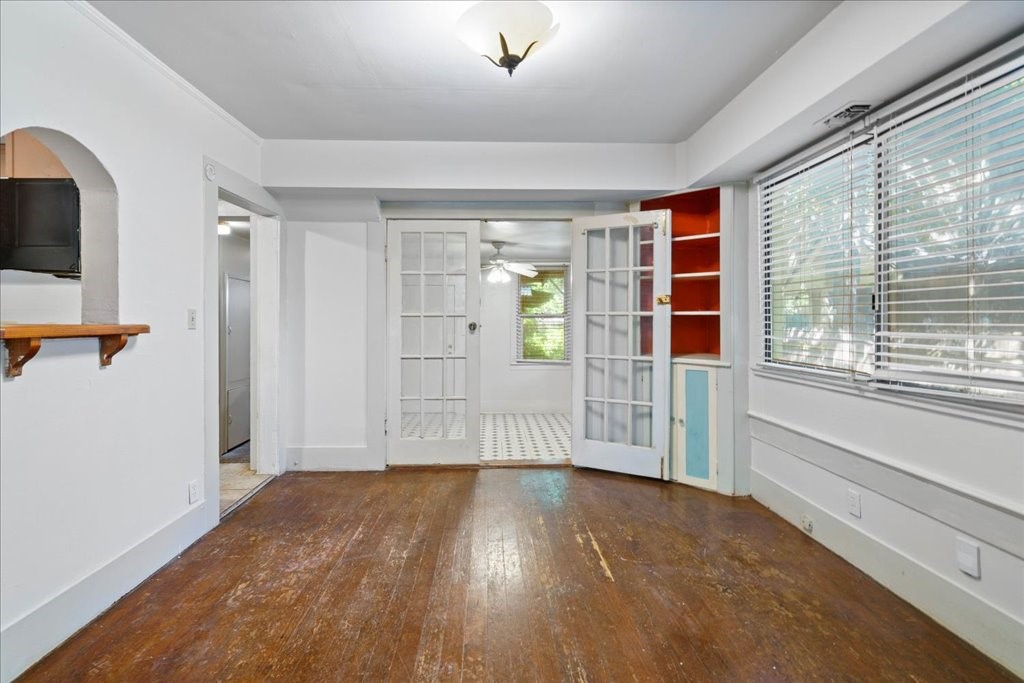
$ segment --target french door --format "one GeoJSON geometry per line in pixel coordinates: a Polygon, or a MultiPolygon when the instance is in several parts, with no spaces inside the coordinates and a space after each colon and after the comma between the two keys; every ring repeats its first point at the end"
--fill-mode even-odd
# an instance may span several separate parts
{"type": "Polygon", "coordinates": [[[669,376],[670,308],[667,304],[671,284],[668,249],[671,217],[665,210],[573,219],[572,242],[573,301],[572,404],[573,441],[572,456],[574,465],[665,479],[669,437],[669,376]]]}
{"type": "Polygon", "coordinates": [[[389,464],[465,464],[479,462],[479,437],[479,221],[423,221],[397,220],[388,222],[388,398],[387,439],[389,464]]]}

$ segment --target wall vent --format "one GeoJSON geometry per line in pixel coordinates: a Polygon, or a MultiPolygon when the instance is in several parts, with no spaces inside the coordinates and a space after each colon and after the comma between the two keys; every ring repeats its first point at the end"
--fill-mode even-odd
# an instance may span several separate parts
{"type": "Polygon", "coordinates": [[[862,117],[868,113],[872,108],[870,104],[864,103],[848,103],[838,110],[827,116],[820,122],[829,128],[833,128],[845,125],[862,117]]]}

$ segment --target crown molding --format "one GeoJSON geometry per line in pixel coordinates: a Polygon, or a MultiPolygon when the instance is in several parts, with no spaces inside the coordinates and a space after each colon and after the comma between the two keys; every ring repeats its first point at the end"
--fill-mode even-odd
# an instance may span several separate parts
{"type": "Polygon", "coordinates": [[[128,34],[93,6],[84,0],[65,0],[68,4],[153,67],[158,72],[227,123],[234,127],[259,146],[264,142],[262,138],[198,89],[128,34]]]}

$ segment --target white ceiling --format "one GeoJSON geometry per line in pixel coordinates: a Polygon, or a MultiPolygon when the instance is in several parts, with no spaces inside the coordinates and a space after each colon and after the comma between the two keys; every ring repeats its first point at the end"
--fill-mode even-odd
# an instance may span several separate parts
{"type": "Polygon", "coordinates": [[[633,2],[547,2],[562,26],[557,37],[539,53],[530,56],[511,77],[462,45],[452,32],[458,16],[473,2],[314,2],[164,1],[130,2],[94,0],[93,5],[195,86],[265,139],[290,139],[588,142],[677,142],[688,137],[839,3],[831,1],[633,2]]]}
{"type": "Polygon", "coordinates": [[[569,260],[570,254],[571,223],[567,221],[484,221],[481,230],[481,264],[487,264],[495,251],[491,242],[502,241],[506,243],[501,252],[503,257],[509,260],[544,262],[565,262],[569,260]]]}

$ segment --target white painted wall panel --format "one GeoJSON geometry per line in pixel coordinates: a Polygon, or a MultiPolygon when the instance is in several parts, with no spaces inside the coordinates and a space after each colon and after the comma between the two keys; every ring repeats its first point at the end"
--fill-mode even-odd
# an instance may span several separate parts
{"type": "Polygon", "coordinates": [[[1,270],[0,275],[0,321],[27,323],[51,322],[77,324],[81,323],[82,288],[80,280],[56,277],[48,274],[9,270],[1,270]]]}
{"type": "MultiPolygon", "coordinates": [[[[132,586],[134,578],[152,572],[200,535],[202,527],[176,523],[189,517],[188,481],[204,477],[203,342],[201,331],[186,330],[186,308],[203,308],[203,154],[257,180],[260,150],[256,140],[178,83],[131,42],[118,39],[118,29],[97,19],[88,4],[5,2],[0,5],[0,133],[33,125],[65,131],[91,149],[111,174],[118,188],[120,312],[122,322],[150,323],[153,333],[131,340],[109,368],[99,369],[96,340],[49,341],[18,379],[0,381],[0,625],[4,641],[1,678],[10,677],[89,620],[132,586]],[[156,534],[162,544],[119,576],[131,578],[106,583],[86,601],[69,601],[26,641],[16,634],[19,621],[110,563],[132,557],[133,549],[156,534]]],[[[207,491],[208,505],[217,506],[216,493],[207,491]]]]}
{"type": "Polygon", "coordinates": [[[674,189],[677,150],[673,144],[518,143],[300,140],[266,140],[263,147],[263,179],[265,186],[276,187],[398,188],[438,190],[446,189],[549,190],[635,190],[645,192],[674,189]]]}
{"type": "Polygon", "coordinates": [[[292,437],[294,444],[305,446],[366,446],[366,385],[369,373],[374,370],[382,373],[378,380],[383,382],[382,368],[371,369],[366,366],[367,346],[366,334],[367,304],[366,223],[338,223],[318,224],[296,223],[291,228],[305,231],[304,295],[305,329],[303,348],[305,390],[300,399],[303,407],[298,431],[292,437]]]}

